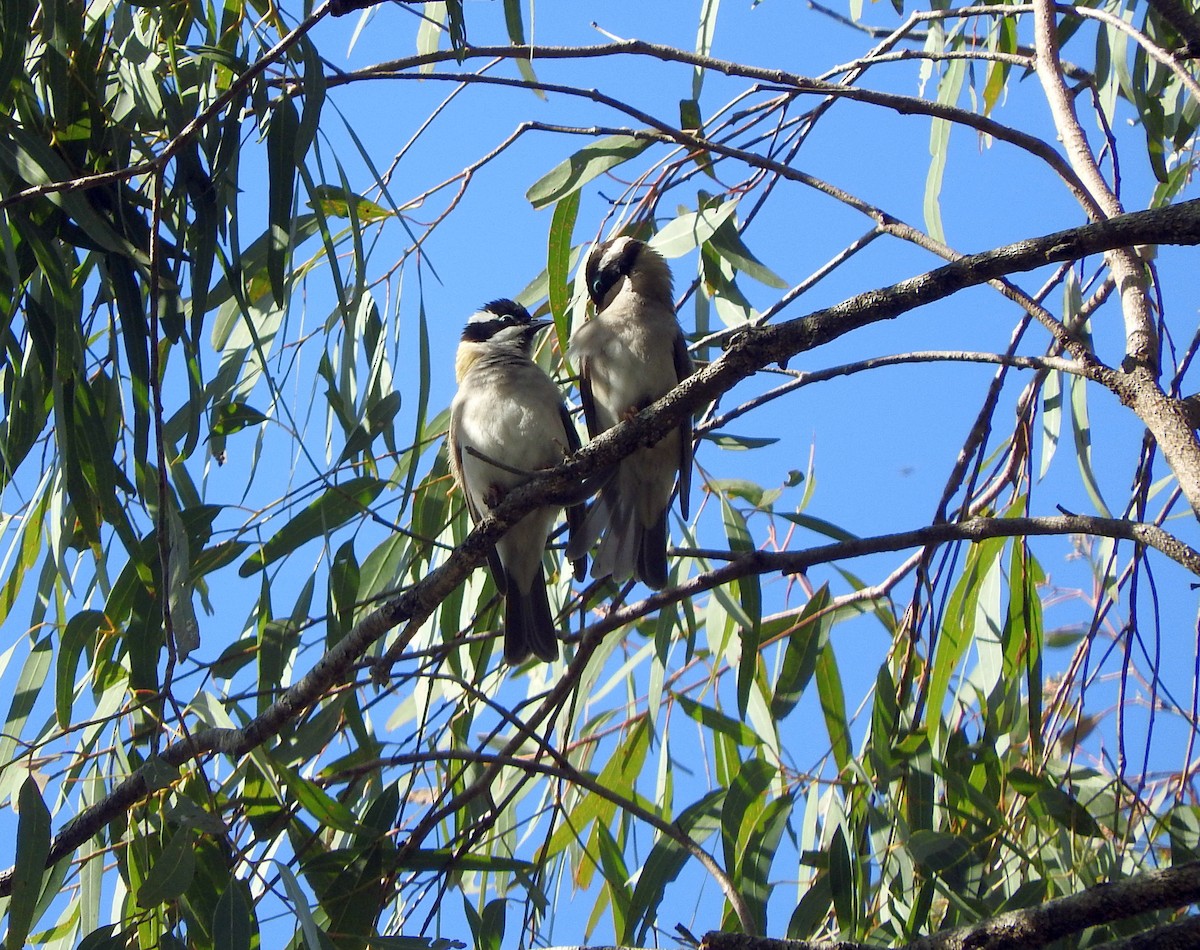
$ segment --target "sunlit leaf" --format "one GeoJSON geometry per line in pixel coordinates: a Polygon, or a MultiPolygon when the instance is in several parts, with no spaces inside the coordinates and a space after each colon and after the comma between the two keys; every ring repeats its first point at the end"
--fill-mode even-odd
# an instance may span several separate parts
{"type": "Polygon", "coordinates": [[[292,552],[308,541],[324,536],[353,518],[363,515],[387,483],[374,477],[362,476],[330,487],[291,520],[245,561],[239,571],[241,576],[246,577],[292,552]]]}
{"type": "Polygon", "coordinates": [[[394,212],[364,197],[337,186],[327,185],[317,185],[313,192],[308,203],[314,210],[318,209],[328,217],[336,217],[347,218],[351,217],[351,206],[354,214],[361,223],[371,223],[392,217],[394,212]]]}
{"type": "Polygon", "coordinates": [[[641,154],[649,145],[651,141],[624,135],[617,135],[603,139],[580,150],[534,183],[525,194],[534,208],[542,208],[554,203],[572,193],[597,176],[641,154]]]}

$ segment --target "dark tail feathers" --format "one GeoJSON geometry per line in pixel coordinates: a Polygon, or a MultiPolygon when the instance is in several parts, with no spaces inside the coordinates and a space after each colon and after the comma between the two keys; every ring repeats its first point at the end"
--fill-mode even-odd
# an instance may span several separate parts
{"type": "Polygon", "coordinates": [[[548,600],[544,571],[540,567],[528,594],[522,594],[513,578],[509,575],[507,582],[504,646],[505,661],[511,665],[517,665],[525,661],[531,654],[549,663],[559,658],[559,650],[554,623],[548,600]]]}

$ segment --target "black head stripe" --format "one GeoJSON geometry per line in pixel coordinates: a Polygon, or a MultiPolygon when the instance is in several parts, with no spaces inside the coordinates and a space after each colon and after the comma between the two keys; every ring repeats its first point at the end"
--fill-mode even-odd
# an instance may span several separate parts
{"type": "Polygon", "coordinates": [[[631,273],[643,245],[640,241],[628,240],[619,254],[614,257],[609,256],[609,250],[614,242],[608,242],[600,246],[588,259],[586,273],[589,295],[596,304],[600,304],[610,289],[623,277],[631,273]]]}
{"type": "Polygon", "coordinates": [[[490,339],[502,330],[510,327],[529,325],[532,319],[526,308],[508,298],[501,298],[488,303],[472,316],[463,330],[461,340],[468,342],[482,342],[490,339]]]}
{"type": "Polygon", "coordinates": [[[500,298],[485,304],[482,311],[505,319],[507,325],[517,325],[531,322],[531,317],[526,308],[510,299],[500,298]]]}

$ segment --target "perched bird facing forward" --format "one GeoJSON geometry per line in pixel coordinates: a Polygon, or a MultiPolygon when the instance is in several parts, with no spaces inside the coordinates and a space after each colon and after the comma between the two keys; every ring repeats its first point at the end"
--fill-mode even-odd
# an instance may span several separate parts
{"type": "MultiPolygon", "coordinates": [[[[597,315],[574,332],[569,353],[579,367],[581,400],[589,432],[592,438],[643,410],[692,373],[693,368],[674,310],[671,273],[663,257],[642,242],[625,236],[595,246],[586,261],[585,278],[597,315]]],[[[661,589],[667,583],[667,512],[678,472],[681,514],[687,519],[692,457],[692,426],[690,418],[654,445],[638,449],[620,462],[615,474],[605,483],[581,530],[568,545],[568,557],[578,557],[603,535],[591,571],[595,577],[611,576],[619,581],[635,577],[652,588],[661,589]]]]}
{"type": "MultiPolygon", "coordinates": [[[[473,521],[477,522],[499,503],[508,490],[528,480],[537,470],[553,467],[579,447],[579,439],[555,384],[531,359],[533,337],[551,321],[534,321],[523,306],[502,298],[489,303],[471,316],[463,332],[456,356],[457,393],[452,402],[449,429],[449,453],[452,472],[465,497],[473,521]]],[[[507,531],[488,555],[495,586],[506,596],[504,655],[509,664],[519,664],[531,654],[550,662],[559,656],[542,563],[543,550],[558,513],[557,505],[535,508],[507,531]]],[[[582,523],[583,506],[570,506],[567,519],[572,531],[582,523]]],[[[582,577],[586,563],[576,557],[575,576],[582,577]]]]}

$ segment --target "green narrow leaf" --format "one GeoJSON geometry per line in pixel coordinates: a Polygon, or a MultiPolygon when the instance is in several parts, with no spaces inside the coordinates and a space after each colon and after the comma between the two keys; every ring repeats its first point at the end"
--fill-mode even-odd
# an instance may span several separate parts
{"type": "Polygon", "coordinates": [[[758,932],[767,933],[767,904],[774,887],[770,880],[770,870],[791,816],[793,802],[790,797],[772,799],[758,818],[748,836],[742,851],[739,873],[742,894],[755,918],[758,932]]]}
{"type": "Polygon", "coordinates": [[[733,451],[742,451],[765,447],[777,443],[780,439],[772,437],[755,437],[743,436],[720,432],[706,432],[700,437],[706,440],[711,441],[722,449],[733,451]]]}
{"type": "MultiPolygon", "coordinates": [[[[738,670],[737,687],[738,708],[740,716],[745,720],[750,692],[758,668],[761,616],[761,591],[757,574],[739,579],[736,583],[740,613],[738,630],[741,646],[741,653],[738,670]]],[[[723,521],[727,542],[731,551],[741,554],[753,550],[753,542],[744,515],[731,505],[726,495],[723,491],[720,496],[723,521]]]]}
{"type": "MultiPolygon", "coordinates": [[[[446,3],[442,0],[425,0],[416,38],[416,49],[418,56],[426,56],[436,52],[439,48],[446,16],[446,3]]],[[[434,63],[424,63],[418,68],[421,73],[433,72],[434,63]]]]}
{"type": "Polygon", "coordinates": [[[19,814],[11,895],[9,903],[9,925],[5,947],[9,950],[18,950],[25,945],[25,940],[34,924],[51,844],[51,817],[33,775],[28,775],[20,787],[18,798],[19,814]]]}
{"type": "Polygon", "coordinates": [[[1050,371],[1045,381],[1042,392],[1043,403],[1042,410],[1042,449],[1038,480],[1040,481],[1045,477],[1055,453],[1060,437],[1063,404],[1062,399],[1062,371],[1050,371]]]}
{"type": "Polygon", "coordinates": [[[290,96],[284,95],[273,107],[267,137],[268,187],[268,228],[270,237],[267,248],[266,266],[273,298],[277,305],[283,306],[286,294],[285,274],[288,248],[291,240],[292,210],[296,171],[296,146],[299,129],[299,115],[290,96]]]}
{"type": "Polygon", "coordinates": [[[699,247],[708,243],[720,227],[731,219],[736,210],[738,202],[734,199],[723,203],[716,207],[706,207],[694,212],[684,212],[656,232],[648,243],[652,247],[665,257],[671,259],[682,256],[699,247]]]}
{"type": "Polygon", "coordinates": [[[557,202],[552,219],[548,239],[547,269],[549,302],[561,351],[565,353],[569,342],[569,325],[570,281],[569,275],[572,253],[572,237],[580,201],[580,193],[577,189],[557,202]]]}
{"type": "Polygon", "coordinates": [[[759,261],[745,244],[734,220],[730,219],[721,224],[712,235],[709,244],[717,253],[739,271],[770,287],[778,289],[787,289],[788,283],[759,261]]]}
{"type": "MultiPolygon", "coordinates": [[[[700,137],[704,135],[703,124],[699,104],[695,98],[681,99],[679,103],[679,128],[700,137]]],[[[711,153],[707,150],[700,150],[692,153],[691,158],[704,173],[715,180],[717,176],[714,170],[711,153]]]]}
{"type": "Polygon", "coordinates": [[[316,137],[326,96],[326,84],[324,63],[316,47],[308,37],[302,37],[296,47],[301,54],[302,70],[303,110],[297,125],[295,140],[293,146],[293,161],[297,164],[302,163],[316,137]]]}
{"type": "Polygon", "coordinates": [[[183,659],[200,646],[199,626],[192,599],[194,588],[190,573],[191,558],[189,540],[172,495],[162,500],[166,504],[169,541],[168,548],[168,570],[167,589],[169,616],[178,658],[183,659]]]}
{"type": "Polygon", "coordinates": [[[726,736],[739,745],[746,747],[757,745],[760,739],[743,723],[711,707],[697,702],[682,694],[673,694],[671,694],[686,715],[707,728],[726,736]]]}
{"type": "Polygon", "coordinates": [[[55,682],[56,715],[60,726],[65,729],[71,724],[71,713],[74,695],[75,678],[78,662],[86,646],[94,643],[98,632],[107,622],[103,612],[96,610],[84,610],[73,616],[66,625],[58,651],[55,682]]]}
{"type": "Polygon", "coordinates": [[[931,731],[936,732],[945,728],[944,707],[951,680],[975,634],[976,604],[984,578],[1003,549],[1006,539],[994,539],[970,546],[962,576],[956,584],[938,634],[929,681],[927,720],[931,731]]]}
{"type": "Polygon", "coordinates": [[[1099,513],[1106,518],[1112,518],[1110,510],[1103,499],[1092,462],[1092,444],[1091,429],[1087,404],[1087,381],[1082,377],[1071,375],[1068,381],[1068,387],[1070,414],[1077,462],[1084,485],[1089,497],[1099,513]]]}
{"type": "Polygon", "coordinates": [[[849,764],[851,757],[849,728],[845,708],[844,693],[835,655],[831,644],[826,642],[817,655],[815,674],[818,693],[831,743],[831,750],[840,772],[849,764]]]}
{"type": "Polygon", "coordinates": [[[293,793],[298,804],[315,817],[322,826],[352,833],[362,830],[349,808],[332,797],[316,784],[304,778],[292,769],[272,759],[272,766],[278,775],[293,793]]]}
{"type": "Polygon", "coordinates": [[[850,541],[857,540],[858,536],[826,520],[802,513],[784,513],[780,512],[779,516],[799,526],[823,535],[837,541],[850,541]]]}
{"type": "Polygon", "coordinates": [[[1091,837],[1104,837],[1105,833],[1096,820],[1076,798],[1062,788],[1048,775],[1036,775],[1024,769],[1016,768],[1007,773],[1009,780],[1017,791],[1043,810],[1045,814],[1073,833],[1091,837]]]}
{"type": "Polygon", "coordinates": [[[535,209],[545,207],[561,199],[604,172],[637,156],[649,146],[649,140],[638,139],[627,135],[616,135],[601,140],[585,147],[560,164],[532,185],[526,193],[526,197],[535,209]]]}
{"type": "Polygon", "coordinates": [[[150,869],[137,892],[137,902],[140,907],[149,908],[179,897],[191,883],[195,870],[195,832],[190,826],[184,826],[175,831],[150,869]]]}
{"type": "Polygon", "coordinates": [[[293,551],[306,542],[324,536],[354,518],[363,514],[387,485],[386,481],[368,476],[361,476],[330,487],[284,526],[244,562],[239,570],[240,576],[247,577],[293,551]]]}
{"type": "Polygon", "coordinates": [[[1045,574],[1036,558],[1026,550],[1024,543],[1015,543],[1013,549],[1013,563],[1010,586],[1019,593],[1012,600],[1012,610],[1020,615],[1024,635],[1022,644],[1013,644],[1019,658],[1023,649],[1027,695],[1026,707],[1030,740],[1036,753],[1040,754],[1042,747],[1043,693],[1043,655],[1045,634],[1039,586],[1045,581],[1045,574]]]}
{"type": "Polygon", "coordinates": [[[294,912],[299,919],[305,947],[309,950],[325,950],[326,942],[322,939],[324,935],[313,918],[310,908],[310,899],[301,888],[290,869],[277,859],[274,863],[278,870],[294,912]]]}
{"type": "Polygon", "coordinates": [[[596,823],[596,837],[601,862],[604,872],[604,885],[609,894],[612,910],[614,932],[619,933],[627,932],[633,900],[633,890],[628,883],[630,875],[619,846],[606,825],[602,823],[596,823]]]}
{"type": "MultiPolygon", "coordinates": [[[[422,294],[418,310],[418,362],[419,386],[413,445],[418,447],[427,436],[427,418],[431,381],[430,341],[428,323],[422,294]]],[[[413,495],[413,487],[416,482],[418,455],[415,451],[409,461],[409,467],[402,495],[401,512],[413,495]]],[[[426,536],[433,537],[439,534],[445,522],[440,519],[441,523],[432,529],[425,532],[426,536]]],[[[447,503],[446,493],[439,490],[439,500],[443,506],[447,503]]],[[[446,456],[440,454],[435,466],[446,456]]],[[[412,522],[416,525],[416,510],[412,522]]]]}
{"type": "Polygon", "coordinates": [[[360,581],[360,569],[354,550],[354,539],[350,538],[337,550],[330,568],[328,584],[328,617],[326,641],[328,647],[332,646],[352,628],[360,581]]]}
{"type": "Polygon", "coordinates": [[[843,932],[855,933],[857,920],[856,907],[855,882],[849,847],[845,837],[843,828],[840,824],[834,830],[828,853],[830,890],[839,926],[843,932]]]}
{"type": "MultiPolygon", "coordinates": [[[[472,922],[472,932],[475,937],[475,947],[481,950],[500,950],[506,925],[507,899],[495,898],[486,904],[481,914],[475,912],[468,899],[464,897],[464,903],[472,922]]],[[[432,945],[439,950],[441,941],[434,941],[432,945]]]]}
{"type": "MultiPolygon", "coordinates": [[[[504,0],[504,7],[506,26],[510,42],[513,46],[522,46],[526,45],[520,4],[520,0],[504,0]]],[[[527,57],[517,57],[515,61],[519,71],[524,79],[531,84],[536,84],[538,80],[531,63],[527,57]]],[[[532,90],[539,99],[546,101],[546,96],[543,90],[536,88],[532,90]]]]}
{"type": "MultiPolygon", "coordinates": [[[[983,115],[990,115],[999,101],[1006,85],[1011,67],[1008,63],[994,62],[989,65],[983,96],[983,115]]],[[[1017,49],[1017,18],[1007,17],[999,17],[993,29],[992,36],[996,52],[1013,54],[1017,49]]]]}
{"type": "MultiPolygon", "coordinates": [[[[667,885],[674,881],[690,858],[690,853],[671,837],[661,834],[650,852],[638,878],[630,904],[626,929],[617,939],[622,946],[645,946],[646,934],[653,923],[667,885]]],[[[719,826],[719,814],[725,791],[717,788],[681,812],[674,824],[695,842],[701,845],[719,826]]]]}
{"type": "Polygon", "coordinates": [[[755,822],[765,806],[767,790],[779,772],[774,765],[759,757],[753,757],[743,763],[734,781],[730,785],[721,811],[721,836],[725,854],[726,868],[732,871],[740,865],[746,836],[751,832],[755,822]]]}
{"type": "MultiPolygon", "coordinates": [[[[696,42],[696,52],[699,56],[707,57],[711,55],[713,41],[715,33],[719,4],[719,0],[702,0],[701,10],[696,42]]],[[[704,67],[698,65],[694,68],[692,84],[692,100],[698,100],[701,93],[705,71],[704,67]]]]}
{"type": "Polygon", "coordinates": [[[407,870],[434,871],[442,872],[448,869],[494,872],[505,871],[516,871],[527,872],[535,869],[530,862],[498,855],[482,854],[463,854],[451,849],[420,849],[405,854],[402,859],[396,860],[396,866],[407,870]]]}
{"type": "MultiPolygon", "coordinates": [[[[15,759],[18,743],[22,737],[28,718],[47,679],[53,655],[53,637],[47,636],[33,644],[17,682],[4,724],[0,731],[0,762],[10,763],[15,759]]],[[[0,777],[0,788],[4,789],[4,794],[15,785],[18,770],[9,769],[7,779],[0,777]]],[[[4,770],[0,770],[0,776],[4,775],[4,770]]]]}
{"type": "MultiPolygon", "coordinates": [[[[931,237],[941,243],[946,243],[941,217],[940,194],[948,151],[952,123],[947,119],[935,118],[931,121],[930,146],[931,161],[927,177],[924,198],[924,217],[926,228],[931,237]]],[[[937,101],[942,104],[953,105],[957,103],[966,71],[964,60],[952,60],[944,65],[944,73],[938,85],[937,101]]]]}
{"type": "Polygon", "coordinates": [[[834,619],[828,608],[831,601],[827,582],[817,590],[801,612],[794,631],[790,633],[781,668],[777,677],[771,704],[771,713],[778,722],[794,709],[815,672],[817,656],[827,641],[834,619]]]}
{"type": "Polygon", "coordinates": [[[788,939],[797,940],[808,939],[816,936],[826,917],[832,904],[831,874],[822,874],[806,889],[790,918],[787,930],[788,939]]]}

